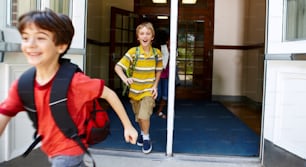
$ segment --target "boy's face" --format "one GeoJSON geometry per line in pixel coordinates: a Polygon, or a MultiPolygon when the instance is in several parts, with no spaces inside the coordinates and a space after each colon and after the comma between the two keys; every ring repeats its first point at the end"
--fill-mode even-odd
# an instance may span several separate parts
{"type": "Polygon", "coordinates": [[[54,40],[54,35],[52,32],[42,29],[38,27],[33,23],[27,25],[24,29],[21,34],[22,39],[21,48],[28,61],[28,63],[34,66],[45,66],[58,61],[59,56],[60,54],[61,53],[65,51],[65,46],[67,45],[62,45],[56,46],[54,40]]]}
{"type": "Polygon", "coordinates": [[[152,41],[154,38],[151,30],[146,27],[142,27],[144,28],[139,29],[139,31],[137,35],[137,38],[140,43],[141,46],[146,47],[150,46],[152,41]]]}

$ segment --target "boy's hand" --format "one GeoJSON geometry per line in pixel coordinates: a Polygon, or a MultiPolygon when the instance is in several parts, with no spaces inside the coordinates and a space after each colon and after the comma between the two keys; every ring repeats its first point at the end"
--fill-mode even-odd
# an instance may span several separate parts
{"type": "Polygon", "coordinates": [[[153,87],[151,92],[154,99],[156,99],[158,95],[158,93],[157,88],[153,87]]]}
{"type": "Polygon", "coordinates": [[[127,143],[136,144],[136,143],[138,136],[138,132],[134,129],[136,128],[131,127],[130,128],[126,128],[124,131],[124,134],[125,140],[127,143]]]}
{"type": "Polygon", "coordinates": [[[126,78],[126,80],[124,81],[127,86],[128,86],[133,83],[133,78],[126,78]]]}

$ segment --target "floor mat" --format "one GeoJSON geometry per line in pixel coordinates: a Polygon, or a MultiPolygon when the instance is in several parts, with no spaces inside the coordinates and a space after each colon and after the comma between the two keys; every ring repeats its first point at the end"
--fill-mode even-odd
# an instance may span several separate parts
{"type": "MultiPolygon", "coordinates": [[[[219,102],[215,102],[199,100],[176,100],[175,105],[174,135],[173,148],[173,153],[200,154],[219,155],[242,156],[259,156],[259,145],[260,137],[228,110],[219,102]]],[[[134,151],[140,151],[142,147],[126,143],[123,137],[123,128],[116,114],[112,110],[108,110],[111,121],[111,135],[106,140],[90,147],[97,149],[125,150],[134,151]]],[[[153,152],[166,152],[167,121],[158,117],[155,113],[151,118],[150,136],[153,144],[153,152]]],[[[135,120],[129,103],[127,100],[122,100],[128,113],[131,121],[135,120]]],[[[133,122],[134,126],[139,129],[137,124],[133,122]]]]}

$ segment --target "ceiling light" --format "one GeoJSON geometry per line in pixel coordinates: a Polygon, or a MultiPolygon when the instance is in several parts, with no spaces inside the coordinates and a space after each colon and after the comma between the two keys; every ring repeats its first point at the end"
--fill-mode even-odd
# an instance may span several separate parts
{"type": "Polygon", "coordinates": [[[167,3],[167,0],[152,0],[153,3],[167,3]]]}
{"type": "Polygon", "coordinates": [[[157,19],[168,19],[168,16],[157,16],[157,19]]]}
{"type": "Polygon", "coordinates": [[[182,0],[182,3],[185,4],[196,4],[196,1],[198,0],[182,0]]]}

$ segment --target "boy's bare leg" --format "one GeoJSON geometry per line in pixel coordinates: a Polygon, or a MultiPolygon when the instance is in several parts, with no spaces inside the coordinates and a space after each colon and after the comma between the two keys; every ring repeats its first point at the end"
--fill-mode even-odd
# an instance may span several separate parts
{"type": "Polygon", "coordinates": [[[145,134],[149,134],[150,122],[151,121],[147,120],[140,119],[139,122],[140,127],[141,131],[145,134]]]}

